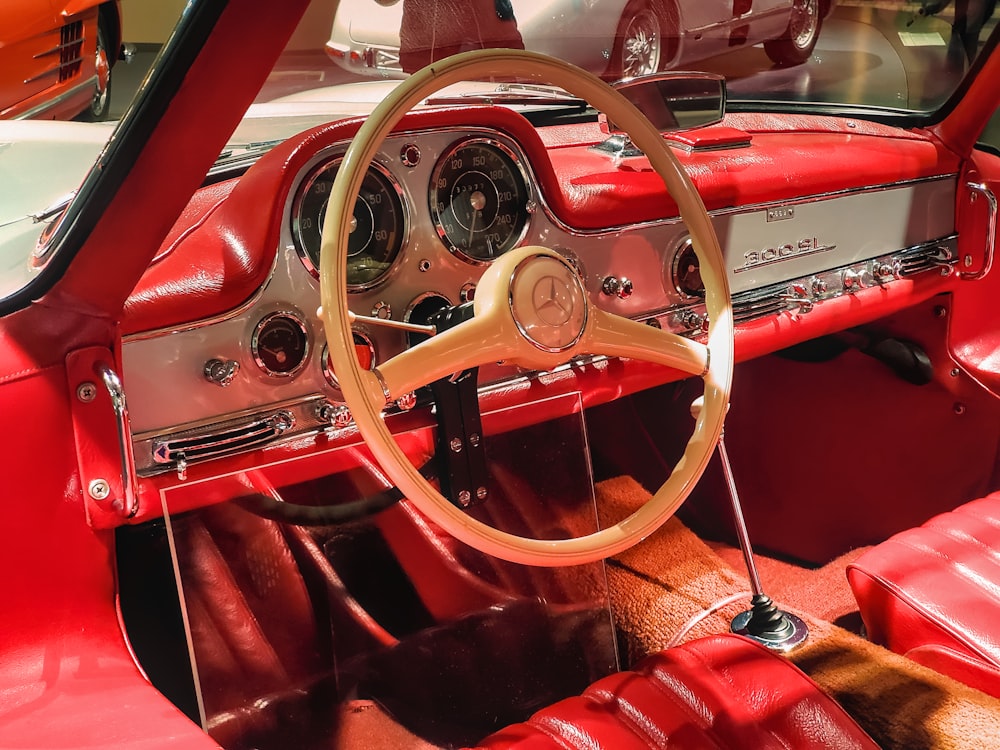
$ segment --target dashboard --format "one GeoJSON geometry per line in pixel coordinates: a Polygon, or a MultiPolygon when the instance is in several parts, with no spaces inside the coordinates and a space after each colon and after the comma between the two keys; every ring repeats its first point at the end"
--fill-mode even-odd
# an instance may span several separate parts
{"type": "MultiPolygon", "coordinates": [[[[361,363],[371,367],[413,344],[421,334],[383,323],[421,324],[437,311],[473,300],[478,279],[494,259],[520,244],[542,245],[561,253],[582,277],[593,305],[686,336],[701,336],[706,326],[698,262],[684,225],[642,155],[621,159],[594,148],[602,136],[595,126],[542,132],[507,110],[489,109],[412,116],[382,145],[364,179],[353,217],[347,253],[350,308],[356,314],[355,341],[361,363]]],[[[269,152],[245,174],[203,191],[212,197],[182,220],[156,263],[159,282],[137,290],[130,308],[144,324],[124,337],[123,356],[137,470],[142,477],[169,475],[183,482],[191,466],[294,441],[305,450],[318,441],[357,440],[325,347],[317,272],[326,199],[349,140],[351,125],[337,124],[303,134],[269,152]],[[203,294],[176,305],[170,298],[194,286],[203,294]],[[221,262],[210,263],[208,247],[222,247],[221,262]]],[[[861,138],[842,123],[826,124],[826,138],[845,149],[839,168],[788,161],[782,174],[771,164],[797,149],[793,137],[736,122],[748,136],[734,147],[675,145],[711,214],[727,262],[738,339],[757,336],[745,355],[778,348],[851,323],[851,309],[859,322],[938,291],[961,273],[973,273],[986,261],[971,257],[961,264],[956,226],[956,175],[926,141],[903,135],[894,145],[911,158],[901,166],[891,153],[872,161],[861,138]],[[791,180],[795,168],[809,176],[791,180]]],[[[541,375],[499,364],[479,370],[482,396],[541,375]]],[[[388,409],[389,414],[421,411],[429,396],[410,393],[388,409]]],[[[680,374],[659,372],[661,383],[680,374]]]]}

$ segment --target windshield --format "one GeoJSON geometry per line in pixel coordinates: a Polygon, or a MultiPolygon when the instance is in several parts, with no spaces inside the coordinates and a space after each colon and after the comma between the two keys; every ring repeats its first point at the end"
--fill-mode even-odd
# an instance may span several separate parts
{"type": "MultiPolygon", "coordinates": [[[[968,72],[976,67],[996,24],[994,0],[721,0],[345,0],[314,0],[208,178],[253,163],[263,152],[306,128],[341,117],[367,114],[395,84],[423,66],[457,52],[486,47],[528,49],[570,62],[609,82],[665,71],[705,71],[725,78],[728,111],[796,111],[846,115],[913,127],[940,120],[968,72]]],[[[57,252],[61,211],[73,196],[143,84],[171,53],[169,42],[174,24],[207,3],[174,1],[162,3],[103,3],[81,21],[105,46],[98,54],[93,91],[70,113],[35,103],[30,110],[6,108],[8,116],[106,121],[94,124],[70,123],[0,122],[0,169],[9,188],[0,204],[0,299],[6,312],[45,292],[39,280],[57,252]],[[101,53],[110,67],[107,78],[100,73],[101,53]]],[[[540,126],[598,115],[580,102],[539,86],[526,87],[505,79],[453,87],[431,105],[480,100],[517,107],[540,126]]],[[[982,139],[996,148],[1000,136],[988,130],[982,139]]],[[[65,93],[52,92],[51,97],[65,103],[65,93]]]]}
{"type": "Polygon", "coordinates": [[[724,75],[731,105],[741,109],[750,101],[871,107],[914,112],[932,112],[950,98],[993,30],[995,0],[926,0],[922,3],[891,0],[601,0],[343,0],[338,10],[319,6],[301,27],[262,99],[280,96],[288,90],[355,81],[401,78],[452,53],[483,47],[532,49],[571,62],[609,81],[667,70],[700,70],[724,75]],[[305,55],[308,51],[318,53],[312,69],[305,55]]]}

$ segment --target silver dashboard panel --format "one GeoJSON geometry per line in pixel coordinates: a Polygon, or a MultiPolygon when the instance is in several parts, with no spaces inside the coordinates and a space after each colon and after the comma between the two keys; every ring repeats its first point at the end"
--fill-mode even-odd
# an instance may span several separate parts
{"type": "MultiPolygon", "coordinates": [[[[340,395],[323,374],[323,325],[315,313],[320,303],[318,283],[297,254],[287,219],[282,227],[275,266],[265,287],[248,304],[217,320],[202,321],[180,330],[156,331],[127,338],[123,347],[124,373],[136,445],[147,446],[162,437],[296,401],[339,401],[340,395]],[[275,310],[295,311],[305,324],[312,342],[307,361],[294,377],[275,379],[255,366],[249,344],[256,323],[275,310]],[[206,380],[203,370],[211,359],[238,362],[239,371],[226,388],[206,380]]],[[[437,158],[459,139],[488,136],[506,144],[527,168],[531,212],[523,244],[544,245],[570,256],[580,270],[592,302],[609,311],[639,320],[690,307],[693,301],[676,290],[671,272],[674,253],[688,235],[678,219],[583,232],[568,227],[552,215],[537,187],[531,167],[516,143],[501,134],[475,128],[400,135],[387,140],[375,158],[400,184],[410,230],[396,266],[381,285],[351,295],[351,308],[361,316],[387,310],[395,320],[405,319],[414,302],[436,293],[456,305],[484,271],[484,266],[464,262],[445,247],[432,226],[427,196],[430,176],[437,158]],[[601,292],[608,276],[631,279],[634,292],[625,299],[601,292]],[[404,164],[399,155],[416,142],[422,156],[417,164],[404,164]]],[[[726,257],[733,294],[738,295],[954,236],[955,177],[939,178],[837,194],[810,196],[793,203],[770,204],[716,212],[711,217],[726,257]]],[[[359,330],[373,342],[377,359],[386,359],[406,346],[405,333],[361,325],[359,330]]],[[[296,186],[317,164],[338,154],[335,148],[318,154],[296,178],[296,186]]],[[[481,379],[494,382],[515,373],[498,369],[481,373],[481,379]]],[[[137,450],[137,464],[151,472],[149,459],[137,450]]],[[[284,209],[287,218],[293,201],[290,196],[284,209]]]]}

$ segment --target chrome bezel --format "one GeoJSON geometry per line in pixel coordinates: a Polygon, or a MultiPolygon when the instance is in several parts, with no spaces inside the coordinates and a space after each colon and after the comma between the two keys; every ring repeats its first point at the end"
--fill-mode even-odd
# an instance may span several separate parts
{"type": "Polygon", "coordinates": [[[411,322],[411,317],[414,310],[420,303],[432,298],[441,298],[446,304],[446,306],[453,306],[454,302],[446,295],[440,292],[432,290],[428,290],[419,294],[408,303],[403,315],[403,321],[408,323],[411,322]]]}
{"type": "MultiPolygon", "coordinates": [[[[334,371],[330,360],[328,344],[324,343],[320,356],[320,364],[323,376],[328,385],[339,392],[341,391],[337,377],[334,371]]],[[[369,370],[374,370],[377,365],[377,358],[376,349],[372,339],[369,335],[352,328],[352,337],[356,337],[361,339],[363,343],[368,349],[370,356],[370,365],[369,370]]],[[[355,339],[355,347],[358,343],[355,339]]]]}
{"type": "MultiPolygon", "coordinates": [[[[345,154],[341,152],[330,158],[324,159],[312,168],[299,183],[290,209],[289,222],[294,249],[303,265],[314,278],[319,279],[319,270],[306,249],[299,221],[303,202],[306,195],[319,176],[331,169],[339,168],[345,154]]],[[[401,221],[401,240],[389,268],[374,280],[359,284],[347,284],[347,292],[352,293],[360,293],[380,286],[388,281],[399,267],[404,249],[408,243],[410,231],[409,206],[404,192],[399,182],[389,169],[374,159],[369,165],[368,172],[373,171],[385,179],[396,199],[401,221]]]]}
{"type": "Polygon", "coordinates": [[[459,150],[474,145],[484,146],[495,149],[513,165],[515,174],[521,181],[525,197],[525,220],[510,235],[515,239],[498,256],[518,246],[527,234],[531,221],[532,212],[527,208],[535,202],[533,184],[518,152],[498,138],[482,136],[463,137],[452,143],[444,150],[435,163],[432,171],[428,188],[428,206],[433,226],[440,241],[451,254],[465,262],[475,266],[486,266],[493,262],[471,256],[450,242],[439,213],[436,207],[437,183],[445,164],[459,150]]]}
{"type": "Polygon", "coordinates": [[[282,309],[263,316],[254,327],[250,340],[250,353],[259,370],[269,377],[283,380],[293,378],[303,370],[308,362],[311,349],[310,330],[301,316],[292,310],[282,309]],[[271,323],[280,317],[292,323],[301,333],[304,343],[301,359],[294,368],[286,372],[276,371],[267,366],[259,354],[260,336],[264,329],[271,323]]]}
{"type": "Polygon", "coordinates": [[[704,301],[704,295],[694,295],[690,294],[683,289],[679,279],[679,265],[682,254],[689,248],[695,253],[697,258],[697,253],[694,249],[694,244],[690,235],[685,235],[684,238],[677,242],[672,252],[669,266],[670,280],[671,287],[677,294],[681,300],[686,302],[693,301],[704,301]]]}

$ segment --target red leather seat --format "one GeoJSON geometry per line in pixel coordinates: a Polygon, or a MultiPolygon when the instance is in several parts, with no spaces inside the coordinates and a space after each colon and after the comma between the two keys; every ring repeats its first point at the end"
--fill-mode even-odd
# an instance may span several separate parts
{"type": "Polygon", "coordinates": [[[848,578],[856,598],[870,639],[923,664],[1000,698],[1000,491],[933,518],[921,526],[897,534],[864,554],[848,567],[848,578]]]}
{"type": "Polygon", "coordinates": [[[707,748],[849,749],[878,747],[842,708],[785,658],[748,639],[733,634],[702,638],[648,657],[633,671],[618,673],[597,681],[583,695],[563,700],[533,715],[529,720],[492,734],[477,747],[487,750],[565,750],[575,748],[618,750],[647,750],[652,747],[707,748]]]}

